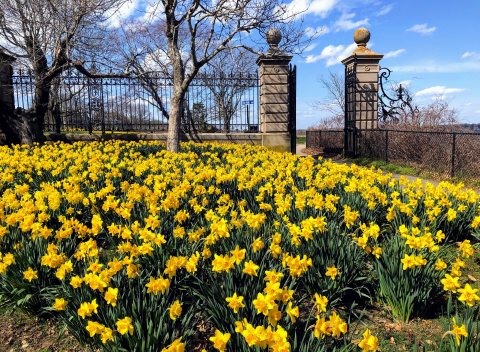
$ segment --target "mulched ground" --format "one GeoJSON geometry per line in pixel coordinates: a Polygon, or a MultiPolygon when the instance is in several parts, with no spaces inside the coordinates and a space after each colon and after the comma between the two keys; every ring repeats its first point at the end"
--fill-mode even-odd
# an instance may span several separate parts
{"type": "Polygon", "coordinates": [[[92,350],[82,346],[57,322],[53,320],[46,320],[30,316],[20,312],[5,312],[0,314],[0,351],[5,352],[27,351],[28,352],[61,352],[65,351],[86,352],[92,350]]]}

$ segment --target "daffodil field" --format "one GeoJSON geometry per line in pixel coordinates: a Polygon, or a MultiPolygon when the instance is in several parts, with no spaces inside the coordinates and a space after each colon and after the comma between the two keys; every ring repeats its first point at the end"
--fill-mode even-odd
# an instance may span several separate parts
{"type": "Polygon", "coordinates": [[[405,321],[434,312],[448,316],[449,323],[437,351],[480,351],[478,282],[465,272],[467,262],[475,253],[480,232],[480,198],[475,192],[444,182],[436,186],[395,178],[376,170],[301,157],[246,145],[182,144],[182,153],[168,153],[160,142],[102,142],[0,147],[0,296],[2,304],[10,304],[35,314],[59,319],[80,342],[105,351],[376,351],[382,343],[362,318],[372,304],[381,304],[395,320],[405,321]]]}

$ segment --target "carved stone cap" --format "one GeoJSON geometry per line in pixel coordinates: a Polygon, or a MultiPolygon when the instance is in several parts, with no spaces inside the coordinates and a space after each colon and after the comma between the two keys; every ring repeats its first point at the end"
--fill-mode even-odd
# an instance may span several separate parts
{"type": "Polygon", "coordinates": [[[381,55],[377,53],[376,53],[370,49],[367,48],[367,44],[370,39],[371,35],[369,29],[363,27],[358,29],[354,32],[354,40],[357,45],[357,48],[353,51],[352,55],[381,55]]]}
{"type": "Polygon", "coordinates": [[[366,45],[370,39],[371,33],[370,35],[370,31],[366,28],[363,27],[358,29],[354,32],[354,40],[357,45],[366,47],[366,45]]]}
{"type": "Polygon", "coordinates": [[[266,40],[270,47],[271,48],[278,48],[278,44],[279,44],[282,38],[282,34],[281,31],[275,28],[273,28],[269,30],[266,35],[266,40]]]}
{"type": "Polygon", "coordinates": [[[289,55],[279,48],[279,44],[282,39],[282,34],[280,30],[275,28],[271,28],[266,35],[266,40],[269,45],[269,48],[265,54],[261,55],[257,61],[263,58],[273,58],[283,60],[291,60],[292,56],[289,55]]]}

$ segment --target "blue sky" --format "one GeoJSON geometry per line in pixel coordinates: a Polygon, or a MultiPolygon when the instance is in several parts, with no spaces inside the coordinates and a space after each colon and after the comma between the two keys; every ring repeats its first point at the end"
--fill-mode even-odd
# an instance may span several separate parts
{"type": "MultiPolygon", "coordinates": [[[[300,130],[314,125],[327,115],[316,107],[315,102],[327,100],[327,94],[319,82],[320,77],[326,77],[329,71],[337,72],[343,75],[343,66],[339,61],[349,55],[355,47],[353,40],[353,31],[360,27],[367,27],[371,33],[370,48],[377,52],[386,55],[380,64],[393,70],[391,80],[406,85],[414,95],[415,102],[419,105],[426,105],[439,97],[446,100],[450,106],[457,110],[461,122],[480,123],[480,0],[459,0],[455,1],[433,0],[285,0],[293,12],[305,10],[303,15],[305,26],[314,29],[322,29],[322,33],[301,57],[296,55],[292,61],[297,65],[297,126],[300,130]]],[[[132,15],[138,10],[149,13],[155,8],[147,5],[153,1],[145,0],[129,0],[112,19],[114,26],[119,24],[121,19],[132,15]]]]}
{"type": "MultiPolygon", "coordinates": [[[[318,122],[324,114],[315,108],[315,102],[325,100],[327,97],[319,82],[319,78],[328,75],[329,70],[343,74],[343,65],[338,61],[350,53],[352,47],[354,30],[362,26],[367,27],[371,32],[369,47],[376,52],[386,55],[380,64],[393,70],[391,79],[397,82],[405,82],[415,95],[415,101],[420,105],[427,104],[437,97],[445,98],[451,106],[456,109],[462,122],[480,123],[480,7],[480,0],[447,1],[443,0],[391,1],[361,0],[313,0],[305,16],[306,25],[313,28],[325,27],[324,34],[317,38],[308,52],[301,57],[293,58],[298,70],[297,83],[297,128],[306,128],[318,122]]],[[[304,0],[294,0],[292,6],[303,6],[304,0]]]]}

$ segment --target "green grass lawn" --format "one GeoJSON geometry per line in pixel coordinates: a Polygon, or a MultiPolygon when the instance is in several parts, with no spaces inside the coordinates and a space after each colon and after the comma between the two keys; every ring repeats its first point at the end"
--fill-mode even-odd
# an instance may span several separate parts
{"type": "Polygon", "coordinates": [[[363,166],[379,168],[384,171],[399,174],[415,176],[420,176],[421,173],[413,167],[400,164],[392,163],[381,160],[376,160],[365,158],[358,157],[360,158],[348,159],[353,163],[363,166]]]}
{"type": "Polygon", "coordinates": [[[297,144],[306,144],[306,136],[297,136],[296,141],[297,144]]]}
{"type": "Polygon", "coordinates": [[[428,170],[421,170],[413,166],[410,166],[398,163],[387,162],[383,160],[378,160],[361,157],[357,158],[347,158],[346,161],[362,166],[378,168],[386,172],[390,172],[396,174],[418,177],[439,182],[444,181],[448,181],[454,183],[458,183],[462,182],[466,187],[470,187],[476,189],[480,189],[480,179],[476,178],[460,177],[449,177],[448,175],[436,173],[428,170]]]}

